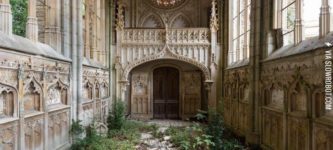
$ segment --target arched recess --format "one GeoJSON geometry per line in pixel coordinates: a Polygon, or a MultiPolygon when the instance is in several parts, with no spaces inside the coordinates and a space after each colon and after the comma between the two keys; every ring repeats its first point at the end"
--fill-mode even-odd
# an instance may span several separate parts
{"type": "Polygon", "coordinates": [[[24,99],[23,97],[24,105],[24,112],[27,113],[35,112],[39,111],[43,111],[42,101],[43,93],[41,84],[38,82],[34,76],[31,76],[30,79],[25,82],[24,89],[24,99]]]}
{"type": "Polygon", "coordinates": [[[146,28],[164,28],[164,24],[162,19],[157,14],[151,13],[146,14],[148,15],[143,16],[141,20],[142,20],[142,23],[140,25],[141,27],[146,28]]]}
{"type": "Polygon", "coordinates": [[[100,96],[101,98],[105,98],[109,96],[109,84],[105,81],[103,81],[100,85],[100,96]]]}
{"type": "Polygon", "coordinates": [[[84,98],[92,100],[93,98],[93,87],[94,87],[92,83],[88,80],[83,84],[83,96],[84,98]]]}
{"type": "Polygon", "coordinates": [[[175,15],[175,18],[174,16],[171,22],[171,28],[186,28],[193,27],[193,23],[192,23],[191,19],[184,14],[182,13],[178,13],[180,14],[175,15]]]}
{"type": "Polygon", "coordinates": [[[291,84],[289,91],[289,111],[292,112],[300,112],[305,116],[307,115],[307,111],[310,104],[310,96],[311,98],[309,91],[310,89],[302,77],[297,77],[295,81],[291,84]]]}
{"type": "Polygon", "coordinates": [[[209,70],[205,65],[190,58],[179,55],[172,52],[171,52],[170,48],[166,45],[162,51],[157,54],[146,57],[143,59],[135,61],[125,67],[124,69],[121,77],[122,81],[127,81],[130,71],[136,67],[142,64],[147,63],[152,61],[161,60],[175,60],[191,64],[198,68],[202,71],[204,76],[202,77],[206,80],[204,81],[208,81],[211,79],[209,70]]]}
{"type": "Polygon", "coordinates": [[[282,84],[278,83],[271,83],[273,84],[269,84],[263,91],[264,91],[263,96],[264,99],[263,104],[266,106],[273,107],[282,110],[284,109],[285,96],[286,90],[283,86],[282,84]]]}
{"type": "Polygon", "coordinates": [[[66,84],[59,79],[59,80],[49,86],[47,92],[48,92],[47,97],[46,104],[47,106],[52,105],[61,104],[65,105],[69,105],[69,85],[66,84]]]}
{"type": "MultiPolygon", "coordinates": [[[[125,100],[128,104],[128,110],[130,110],[130,116],[136,119],[150,119],[155,118],[156,108],[162,108],[154,105],[155,103],[160,103],[160,105],[168,107],[168,104],[164,103],[162,97],[154,97],[155,94],[159,93],[157,89],[161,89],[157,87],[165,87],[162,89],[167,89],[167,87],[172,87],[171,90],[166,90],[174,94],[175,94],[175,90],[179,90],[178,98],[176,101],[175,97],[171,97],[167,96],[171,102],[172,108],[178,108],[178,117],[175,114],[176,110],[173,111],[173,113],[167,112],[168,116],[175,118],[165,118],[171,119],[180,118],[187,119],[193,116],[198,113],[197,110],[207,110],[208,98],[204,96],[208,93],[206,92],[204,85],[203,72],[197,67],[191,64],[181,61],[169,59],[164,59],[162,60],[155,60],[144,63],[132,69],[128,78],[129,82],[129,89],[127,94],[129,95],[125,100]],[[167,73],[155,74],[156,69],[173,68],[173,70],[177,70],[178,74],[178,86],[174,87],[177,83],[172,83],[167,81],[174,81],[176,80],[166,79],[171,76],[175,77],[175,72],[171,71],[167,71],[167,73]],[[155,87],[157,82],[160,86],[155,87]]],[[[159,115],[161,115],[161,111],[156,112],[160,112],[159,115]]]]}
{"type": "Polygon", "coordinates": [[[101,98],[101,93],[100,95],[101,90],[101,86],[98,80],[96,80],[94,86],[95,84],[94,89],[95,87],[94,94],[94,98],[99,99],[101,98]]]}
{"type": "Polygon", "coordinates": [[[13,87],[9,85],[2,83],[0,83],[0,118],[13,117],[18,117],[18,105],[17,96],[17,92],[16,88],[13,87]]]}

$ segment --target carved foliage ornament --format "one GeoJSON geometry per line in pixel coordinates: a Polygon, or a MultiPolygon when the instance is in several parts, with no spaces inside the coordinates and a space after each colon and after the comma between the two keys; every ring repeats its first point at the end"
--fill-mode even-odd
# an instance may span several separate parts
{"type": "Polygon", "coordinates": [[[149,3],[156,8],[163,9],[172,9],[178,7],[186,2],[186,0],[149,0],[149,3]]]}

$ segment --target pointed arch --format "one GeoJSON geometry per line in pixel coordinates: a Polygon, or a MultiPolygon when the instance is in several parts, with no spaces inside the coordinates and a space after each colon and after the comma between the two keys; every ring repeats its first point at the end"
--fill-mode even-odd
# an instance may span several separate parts
{"type": "Polygon", "coordinates": [[[92,100],[93,96],[93,91],[94,85],[95,84],[91,83],[91,81],[87,79],[83,85],[83,91],[82,95],[84,98],[92,100]]]}
{"type": "Polygon", "coordinates": [[[24,105],[24,109],[25,113],[28,113],[38,111],[42,111],[43,109],[43,102],[42,104],[43,96],[43,90],[42,86],[37,80],[34,75],[30,75],[30,77],[24,84],[24,95],[23,99],[24,105]]]}
{"type": "Polygon", "coordinates": [[[188,16],[183,13],[178,13],[180,14],[174,15],[176,16],[172,18],[171,23],[171,28],[184,28],[193,27],[193,24],[191,20],[188,16]]]}
{"type": "Polygon", "coordinates": [[[47,99],[45,101],[46,105],[61,104],[65,105],[69,105],[69,85],[65,84],[61,79],[58,79],[49,86],[48,86],[47,90],[48,94],[47,95],[47,99]]]}
{"type": "Polygon", "coordinates": [[[198,68],[203,72],[204,78],[207,81],[211,79],[210,74],[209,68],[208,68],[203,64],[192,59],[176,54],[171,51],[168,45],[166,45],[162,51],[156,54],[143,59],[138,60],[133,62],[125,67],[122,74],[122,81],[127,81],[130,71],[136,67],[142,64],[153,61],[158,60],[169,59],[181,61],[189,64],[193,65],[198,68]]]}
{"type": "Polygon", "coordinates": [[[147,15],[143,16],[141,20],[142,20],[141,24],[140,25],[141,27],[146,28],[164,28],[164,24],[162,18],[157,15],[158,14],[152,13],[148,13],[147,15]]]}

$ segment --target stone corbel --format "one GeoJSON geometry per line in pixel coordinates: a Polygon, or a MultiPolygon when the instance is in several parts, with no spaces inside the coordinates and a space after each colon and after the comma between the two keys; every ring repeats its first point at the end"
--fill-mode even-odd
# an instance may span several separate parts
{"type": "Polygon", "coordinates": [[[215,109],[216,107],[216,102],[215,102],[216,100],[214,94],[214,89],[213,87],[214,81],[210,80],[206,80],[204,83],[205,89],[207,91],[207,95],[208,107],[212,109],[215,109]]]}
{"type": "Polygon", "coordinates": [[[211,88],[214,82],[211,80],[207,80],[204,82],[205,90],[209,92],[211,91],[211,88]]]}

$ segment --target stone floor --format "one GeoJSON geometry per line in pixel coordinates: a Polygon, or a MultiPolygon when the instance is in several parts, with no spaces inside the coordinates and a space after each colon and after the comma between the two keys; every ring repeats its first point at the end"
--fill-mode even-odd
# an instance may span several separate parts
{"type": "MultiPolygon", "coordinates": [[[[137,145],[136,148],[138,150],[177,150],[177,148],[174,148],[172,144],[171,142],[170,144],[170,138],[172,137],[166,136],[165,136],[159,139],[159,138],[154,137],[152,133],[150,132],[146,133],[141,133],[141,139],[140,137],[141,144],[137,145]]],[[[147,122],[149,124],[155,124],[159,127],[158,128],[157,132],[163,133],[171,126],[180,127],[184,126],[188,126],[192,123],[178,120],[152,120],[147,122]]]]}
{"type": "Polygon", "coordinates": [[[172,126],[177,127],[188,126],[192,123],[191,122],[179,120],[152,120],[148,121],[148,124],[155,124],[162,127],[167,127],[172,126]]]}

